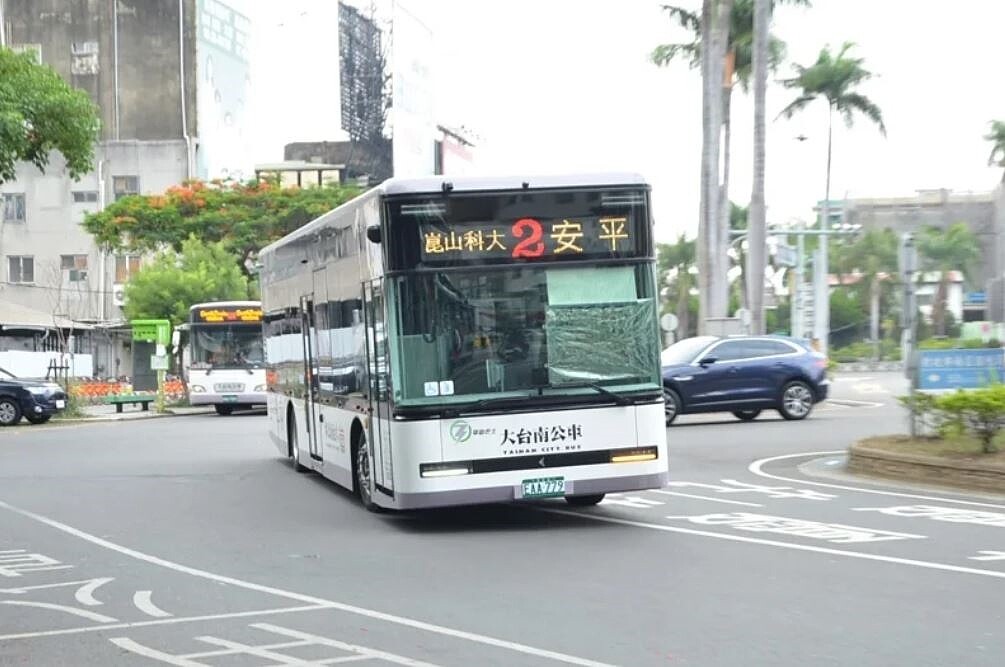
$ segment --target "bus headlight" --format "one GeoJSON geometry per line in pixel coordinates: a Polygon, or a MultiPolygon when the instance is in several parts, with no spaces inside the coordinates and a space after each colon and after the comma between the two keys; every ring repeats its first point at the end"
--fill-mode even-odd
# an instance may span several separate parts
{"type": "Polygon", "coordinates": [[[471,471],[471,467],[469,463],[464,463],[453,462],[444,464],[420,464],[420,476],[424,478],[457,476],[469,474],[471,471]]]}
{"type": "Polygon", "coordinates": [[[610,463],[619,463],[640,462],[654,460],[657,458],[657,447],[642,447],[644,448],[623,449],[611,451],[610,463]]]}
{"type": "Polygon", "coordinates": [[[266,385],[259,385],[255,387],[254,392],[259,393],[265,392],[267,389],[266,385]]]}
{"type": "Polygon", "coordinates": [[[191,385],[190,389],[192,393],[205,393],[205,387],[204,387],[200,385],[191,385]]]}

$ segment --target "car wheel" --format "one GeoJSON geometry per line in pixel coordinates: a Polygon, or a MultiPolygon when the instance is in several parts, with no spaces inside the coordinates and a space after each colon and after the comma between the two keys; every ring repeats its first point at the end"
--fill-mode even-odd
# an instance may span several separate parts
{"type": "Polygon", "coordinates": [[[600,494],[583,495],[573,496],[567,496],[565,499],[568,504],[574,506],[579,507],[594,506],[601,502],[606,495],[602,493],[600,494]]]}
{"type": "Polygon", "coordinates": [[[232,414],[235,409],[229,405],[217,404],[214,406],[218,415],[222,416],[226,416],[232,414]]]}
{"type": "Polygon", "coordinates": [[[801,420],[806,418],[812,410],[814,402],[813,392],[807,384],[801,381],[794,381],[785,385],[782,390],[780,410],[778,410],[782,417],[788,420],[801,420]]]}
{"type": "Polygon", "coordinates": [[[0,426],[11,426],[15,425],[21,420],[22,414],[21,408],[13,399],[7,398],[0,398],[0,426]]]}
{"type": "Polygon", "coordinates": [[[663,393],[665,404],[665,422],[666,426],[670,426],[676,419],[681,409],[681,401],[679,395],[673,390],[664,386],[663,393]]]}
{"type": "Polygon", "coordinates": [[[743,421],[752,421],[756,419],[761,414],[761,410],[757,409],[758,410],[750,410],[734,411],[732,414],[737,418],[743,421]]]}
{"type": "Polygon", "coordinates": [[[43,424],[47,422],[51,419],[51,415],[34,415],[36,416],[29,415],[25,415],[26,419],[32,424],[43,424]]]}

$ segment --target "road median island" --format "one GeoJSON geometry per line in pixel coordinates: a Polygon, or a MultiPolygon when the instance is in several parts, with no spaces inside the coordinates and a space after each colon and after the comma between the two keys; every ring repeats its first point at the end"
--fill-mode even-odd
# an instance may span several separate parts
{"type": "Polygon", "coordinates": [[[981,444],[969,438],[950,439],[928,438],[913,438],[901,435],[870,437],[855,443],[850,448],[847,470],[851,473],[916,482],[936,484],[966,490],[1005,493],[1005,451],[987,454],[981,453],[981,444]]]}

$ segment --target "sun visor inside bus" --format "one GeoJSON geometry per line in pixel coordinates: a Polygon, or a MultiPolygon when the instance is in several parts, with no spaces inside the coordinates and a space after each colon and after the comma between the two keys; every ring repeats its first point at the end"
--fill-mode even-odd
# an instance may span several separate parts
{"type": "Polygon", "coordinates": [[[637,299],[634,276],[632,266],[605,269],[601,277],[595,269],[584,269],[578,277],[578,270],[554,271],[548,275],[548,307],[546,313],[546,325],[549,342],[549,383],[596,381],[618,377],[647,378],[652,372],[653,359],[659,354],[659,345],[651,325],[655,316],[653,300],[637,299]]]}

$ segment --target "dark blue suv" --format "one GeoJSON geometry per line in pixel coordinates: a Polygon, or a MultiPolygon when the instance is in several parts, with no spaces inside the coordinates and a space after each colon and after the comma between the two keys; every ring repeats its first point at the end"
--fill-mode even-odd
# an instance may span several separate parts
{"type": "Polygon", "coordinates": [[[816,404],[827,399],[829,384],[826,373],[827,361],[825,356],[813,350],[807,342],[780,336],[737,336],[725,337],[703,336],[681,340],[662,352],[662,369],[667,426],[680,414],[719,412],[730,412],[743,421],[755,420],[765,408],[777,410],[786,420],[801,420],[808,416],[816,404]]]}

